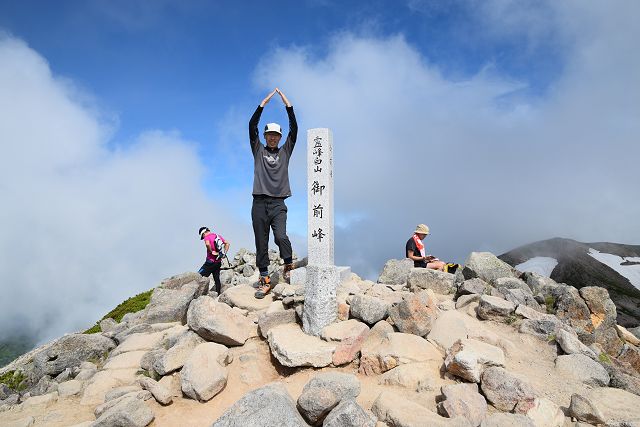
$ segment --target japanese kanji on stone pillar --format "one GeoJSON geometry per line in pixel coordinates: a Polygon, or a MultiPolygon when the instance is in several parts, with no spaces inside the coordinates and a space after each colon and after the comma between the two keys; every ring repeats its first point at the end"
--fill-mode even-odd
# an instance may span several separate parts
{"type": "Polygon", "coordinates": [[[305,298],[303,320],[303,329],[307,334],[318,335],[324,327],[334,322],[337,316],[336,290],[339,282],[339,274],[334,262],[334,221],[333,154],[333,140],[331,131],[327,128],[309,129],[307,133],[308,153],[307,157],[308,167],[308,263],[306,273],[305,298]]]}

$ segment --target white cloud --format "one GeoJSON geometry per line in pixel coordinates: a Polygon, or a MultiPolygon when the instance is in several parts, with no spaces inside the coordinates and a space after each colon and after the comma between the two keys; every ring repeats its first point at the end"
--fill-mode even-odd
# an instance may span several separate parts
{"type": "Polygon", "coordinates": [[[250,243],[250,228],[240,223],[219,203],[212,202],[201,186],[204,169],[192,144],[182,139],[179,133],[154,130],[140,135],[132,146],[112,148],[110,129],[115,125],[99,114],[96,105],[86,105],[87,96],[70,82],[54,76],[45,60],[21,41],[4,35],[0,39],[0,132],[0,193],[3,199],[0,214],[0,287],[0,337],[15,330],[38,334],[43,339],[86,327],[125,298],[155,286],[161,278],[181,272],[197,270],[204,259],[204,250],[197,236],[197,227],[206,224],[227,236],[236,248],[250,243]]]}
{"type": "MultiPolygon", "coordinates": [[[[562,48],[563,72],[542,99],[511,96],[527,86],[528,81],[514,81],[490,66],[464,81],[450,79],[401,36],[385,38],[359,37],[346,32],[335,36],[325,57],[313,57],[303,48],[279,48],[257,67],[256,82],[265,89],[280,85],[296,106],[302,129],[325,126],[333,128],[335,143],[336,206],[340,215],[365,217],[338,232],[336,246],[339,262],[352,265],[360,274],[375,276],[387,258],[403,256],[404,243],[417,223],[426,222],[434,232],[427,240],[427,249],[445,259],[460,261],[472,250],[504,251],[534,240],[560,235],[586,241],[610,241],[636,243],[640,240],[640,203],[636,173],[640,149],[636,139],[640,132],[640,57],[634,52],[640,29],[632,20],[638,11],[638,3],[627,2],[615,7],[609,5],[553,2],[546,5],[554,19],[544,23],[562,48]]],[[[503,24],[500,18],[510,2],[492,2],[493,8],[478,9],[494,32],[508,34],[519,24],[530,37],[545,37],[540,17],[517,16],[503,24]]],[[[298,191],[304,191],[304,160],[292,163],[298,191]]]]}

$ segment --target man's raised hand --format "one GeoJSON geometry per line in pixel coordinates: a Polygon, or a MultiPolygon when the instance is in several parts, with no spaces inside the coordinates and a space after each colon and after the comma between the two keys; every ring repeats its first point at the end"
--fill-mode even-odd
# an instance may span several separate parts
{"type": "Polygon", "coordinates": [[[291,107],[291,104],[282,91],[278,88],[275,89],[275,90],[280,96],[282,100],[286,107],[291,107]]]}
{"type": "Polygon", "coordinates": [[[277,89],[276,87],[267,97],[266,96],[260,104],[261,107],[264,107],[270,100],[275,93],[276,93],[277,89]]]}

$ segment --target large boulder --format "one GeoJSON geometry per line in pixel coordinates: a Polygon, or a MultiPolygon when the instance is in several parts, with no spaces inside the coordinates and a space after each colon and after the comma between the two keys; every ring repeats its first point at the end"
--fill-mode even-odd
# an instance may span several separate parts
{"type": "Polygon", "coordinates": [[[355,319],[351,319],[346,321],[334,323],[325,327],[321,332],[322,339],[331,342],[336,342],[337,345],[332,357],[332,361],[333,365],[337,366],[349,363],[357,358],[360,353],[363,344],[369,334],[370,328],[365,324],[355,319]]]}
{"type": "Polygon", "coordinates": [[[431,390],[432,386],[433,378],[439,376],[440,367],[428,362],[418,362],[400,365],[386,372],[379,377],[378,384],[385,385],[403,387],[414,391],[431,390]]]}
{"type": "Polygon", "coordinates": [[[376,424],[376,418],[367,412],[353,399],[343,399],[326,417],[323,423],[323,427],[374,427],[376,424]]]}
{"type": "Polygon", "coordinates": [[[56,341],[54,344],[35,354],[33,359],[35,376],[37,377],[36,382],[41,377],[45,375],[56,376],[68,368],[73,368],[78,367],[84,361],[92,359],[103,359],[116,345],[114,341],[99,334],[71,334],[63,337],[56,341]]]}
{"type": "Polygon", "coordinates": [[[382,283],[394,285],[401,285],[407,282],[410,272],[414,265],[413,261],[407,258],[399,260],[393,259],[386,262],[378,279],[378,283],[382,283]]]}
{"type": "Polygon", "coordinates": [[[321,424],[328,413],[344,399],[354,399],[360,394],[360,383],[355,375],[335,372],[326,372],[317,375],[308,382],[304,387],[298,401],[298,405],[303,416],[310,424],[315,425],[321,424]]]}
{"type": "Polygon", "coordinates": [[[184,394],[191,398],[202,402],[207,401],[223,390],[227,383],[228,371],[226,367],[230,361],[230,357],[228,349],[224,345],[213,343],[202,343],[195,348],[192,353],[186,361],[181,372],[181,387],[184,394]]]}
{"type": "Polygon", "coordinates": [[[582,354],[586,355],[590,357],[595,357],[595,353],[590,348],[585,345],[579,340],[575,331],[571,330],[569,331],[563,328],[556,331],[555,339],[558,344],[564,352],[566,354],[582,354]]]}
{"type": "Polygon", "coordinates": [[[591,400],[579,394],[572,394],[570,404],[568,410],[568,415],[575,418],[579,421],[595,425],[603,424],[607,423],[603,414],[591,400]]]}
{"type": "Polygon", "coordinates": [[[227,410],[213,423],[210,427],[257,427],[268,426],[291,427],[304,427],[308,426],[297,410],[295,402],[288,393],[284,386],[278,383],[272,383],[249,392],[227,410]]]}
{"type": "Polygon", "coordinates": [[[581,394],[591,402],[605,421],[605,425],[626,426],[635,426],[640,425],[640,396],[619,389],[604,387],[598,387],[591,389],[586,389],[581,394]]]}
{"type": "Polygon", "coordinates": [[[159,404],[166,405],[171,404],[173,400],[170,390],[166,388],[162,385],[153,379],[147,377],[143,377],[139,379],[139,383],[142,388],[149,391],[159,404]]]}
{"type": "Polygon", "coordinates": [[[415,362],[435,361],[442,362],[442,355],[438,349],[431,343],[415,335],[400,333],[389,333],[381,339],[379,345],[369,347],[365,345],[362,349],[359,371],[367,375],[377,375],[387,371],[403,364],[415,362]]]}
{"type": "Polygon", "coordinates": [[[525,281],[531,290],[534,295],[542,294],[543,296],[552,295],[555,288],[556,288],[560,285],[552,279],[548,277],[532,272],[524,272],[522,276],[523,281],[525,281]]]}
{"type": "Polygon", "coordinates": [[[248,284],[242,284],[244,285],[233,286],[223,292],[219,297],[219,301],[233,307],[237,307],[246,310],[250,312],[264,310],[268,308],[273,301],[273,295],[269,294],[262,299],[255,298],[256,289],[252,286],[248,284]]]}
{"type": "Polygon", "coordinates": [[[556,370],[562,375],[581,381],[586,384],[596,387],[605,387],[609,385],[610,378],[605,368],[587,356],[580,354],[571,354],[557,357],[555,363],[556,370]]]}
{"type": "Polygon", "coordinates": [[[266,338],[270,329],[277,326],[290,323],[296,323],[296,315],[295,310],[291,309],[284,310],[284,308],[280,311],[275,311],[269,312],[268,310],[264,313],[258,317],[258,328],[259,332],[262,337],[266,338]]]}
{"type": "Polygon", "coordinates": [[[520,414],[502,413],[494,413],[486,418],[479,427],[537,427],[532,420],[524,415],[520,414]]]}
{"type": "Polygon", "coordinates": [[[204,342],[202,338],[194,332],[190,330],[188,330],[178,338],[176,343],[159,357],[155,359],[152,366],[153,366],[154,371],[163,376],[168,374],[181,368],[193,350],[200,344],[204,342]]]}
{"type": "Polygon", "coordinates": [[[566,285],[560,285],[553,289],[553,294],[555,315],[574,329],[583,343],[587,345],[592,345],[595,341],[594,327],[591,319],[591,314],[589,309],[585,302],[576,288],[566,285]]]}
{"type": "Polygon", "coordinates": [[[294,367],[304,366],[323,367],[332,363],[333,358],[333,354],[337,346],[336,342],[327,342],[317,337],[305,334],[298,324],[285,324],[270,329],[268,335],[268,341],[272,354],[283,366],[294,367]]]}
{"type": "Polygon", "coordinates": [[[560,407],[548,399],[544,398],[535,398],[533,405],[526,413],[526,416],[533,421],[535,427],[564,427],[565,423],[565,417],[563,412],[560,407]]]}
{"type": "Polygon", "coordinates": [[[413,334],[420,336],[425,336],[430,332],[437,315],[437,309],[435,304],[430,297],[414,294],[404,295],[401,301],[391,305],[388,310],[390,320],[400,332],[413,334]]]}
{"type": "Polygon", "coordinates": [[[463,295],[469,295],[476,294],[481,295],[487,293],[489,286],[486,282],[478,278],[472,278],[461,283],[457,288],[456,297],[459,297],[463,295]]]}
{"type": "Polygon", "coordinates": [[[153,421],[154,415],[151,409],[147,407],[143,401],[134,397],[121,398],[117,404],[104,411],[92,425],[94,427],[111,427],[116,426],[139,427],[145,427],[153,421]]]}
{"type": "Polygon", "coordinates": [[[487,403],[484,397],[479,393],[477,384],[462,383],[458,384],[451,384],[443,386],[441,390],[444,400],[438,403],[438,413],[449,418],[453,418],[460,416],[468,420],[472,426],[479,426],[485,418],[487,414],[487,403]]]}
{"type": "Polygon", "coordinates": [[[512,267],[489,252],[472,252],[464,263],[463,274],[465,279],[479,278],[489,283],[497,279],[504,277],[517,278],[516,272],[512,267]]]}
{"type": "Polygon", "coordinates": [[[143,322],[150,323],[175,322],[185,323],[187,311],[191,302],[196,298],[204,294],[209,282],[198,279],[185,284],[179,287],[173,282],[167,283],[169,288],[162,287],[155,288],[152,294],[150,302],[145,309],[141,318],[143,322]]]}
{"type": "Polygon", "coordinates": [[[471,425],[468,420],[460,416],[452,419],[442,417],[423,406],[391,391],[383,391],[373,403],[372,410],[379,420],[390,426],[401,427],[421,427],[425,426],[434,427],[470,427],[471,425]]]}
{"type": "Polygon", "coordinates": [[[627,364],[633,368],[638,373],[640,373],[640,350],[639,348],[629,344],[624,344],[623,348],[617,358],[618,360],[627,364]]]}
{"type": "Polygon", "coordinates": [[[255,328],[253,323],[246,317],[237,311],[225,304],[216,302],[214,299],[208,296],[202,296],[191,303],[187,315],[187,323],[190,328],[207,341],[213,341],[224,345],[231,346],[243,345],[250,336],[255,328]]]}
{"type": "Polygon", "coordinates": [[[500,348],[474,339],[461,339],[456,342],[447,350],[447,354],[445,360],[445,367],[448,372],[453,375],[474,383],[480,382],[482,373],[486,367],[497,366],[505,367],[505,357],[503,352],[500,348]]]}
{"type": "Polygon", "coordinates": [[[580,295],[591,312],[591,322],[595,330],[595,340],[603,349],[607,353],[615,357],[619,354],[622,349],[624,343],[620,338],[616,328],[617,314],[616,307],[613,301],[610,299],[608,290],[601,287],[589,286],[584,287],[579,290],[580,295]]]}
{"type": "Polygon", "coordinates": [[[412,268],[408,279],[407,284],[412,292],[429,289],[438,294],[449,294],[455,292],[455,275],[437,270],[434,270],[426,268],[412,268]]]}
{"type": "Polygon", "coordinates": [[[514,303],[505,300],[501,298],[488,295],[482,295],[480,298],[477,313],[478,317],[484,320],[501,320],[515,312],[516,306],[514,303]]]}
{"type": "Polygon", "coordinates": [[[370,325],[372,325],[386,318],[388,314],[389,303],[385,301],[375,297],[364,295],[355,295],[351,297],[350,306],[350,312],[352,316],[370,325]]]}
{"type": "Polygon", "coordinates": [[[481,377],[481,388],[488,401],[495,407],[501,411],[508,412],[514,412],[524,414],[534,406],[534,401],[537,396],[535,391],[530,384],[516,377],[500,367],[489,367],[484,370],[481,377]]]}
{"type": "Polygon", "coordinates": [[[428,340],[438,345],[441,349],[445,350],[451,347],[456,341],[467,337],[469,332],[465,323],[466,314],[454,310],[450,310],[439,314],[432,326],[431,330],[427,337],[428,340]]]}

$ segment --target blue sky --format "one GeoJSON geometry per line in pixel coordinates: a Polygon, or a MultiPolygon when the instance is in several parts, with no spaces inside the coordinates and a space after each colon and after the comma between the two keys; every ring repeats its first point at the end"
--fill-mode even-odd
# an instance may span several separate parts
{"type": "MultiPolygon", "coordinates": [[[[246,2],[242,1],[0,1],[0,93],[1,186],[5,209],[0,212],[1,283],[20,283],[5,290],[7,301],[30,300],[39,315],[30,315],[30,327],[50,336],[86,326],[128,296],[153,286],[164,277],[199,267],[203,250],[194,230],[207,223],[232,241],[232,251],[254,245],[250,221],[252,161],[247,142],[247,122],[259,101],[278,85],[294,104],[301,130],[290,168],[293,196],[289,200],[289,233],[297,253],[306,253],[305,141],[307,128],[330,127],[334,135],[336,194],[336,263],[350,266],[363,277],[375,279],[386,260],[403,256],[404,243],[417,223],[427,223],[433,231],[426,242],[430,252],[448,261],[463,262],[470,251],[488,250],[498,254],[533,241],[559,236],[584,241],[640,242],[640,200],[637,189],[640,122],[640,58],[637,52],[639,3],[629,0],[607,2],[572,0],[563,1],[459,0],[246,2]],[[59,311],[75,313],[51,324],[59,311]],[[39,294],[44,276],[51,293],[39,294]],[[64,301],[83,300],[81,308],[64,301]]],[[[0,307],[0,335],[20,322],[20,315],[9,305],[0,307]]],[[[263,121],[287,122],[283,106],[275,99],[265,110],[263,121]]]]}

